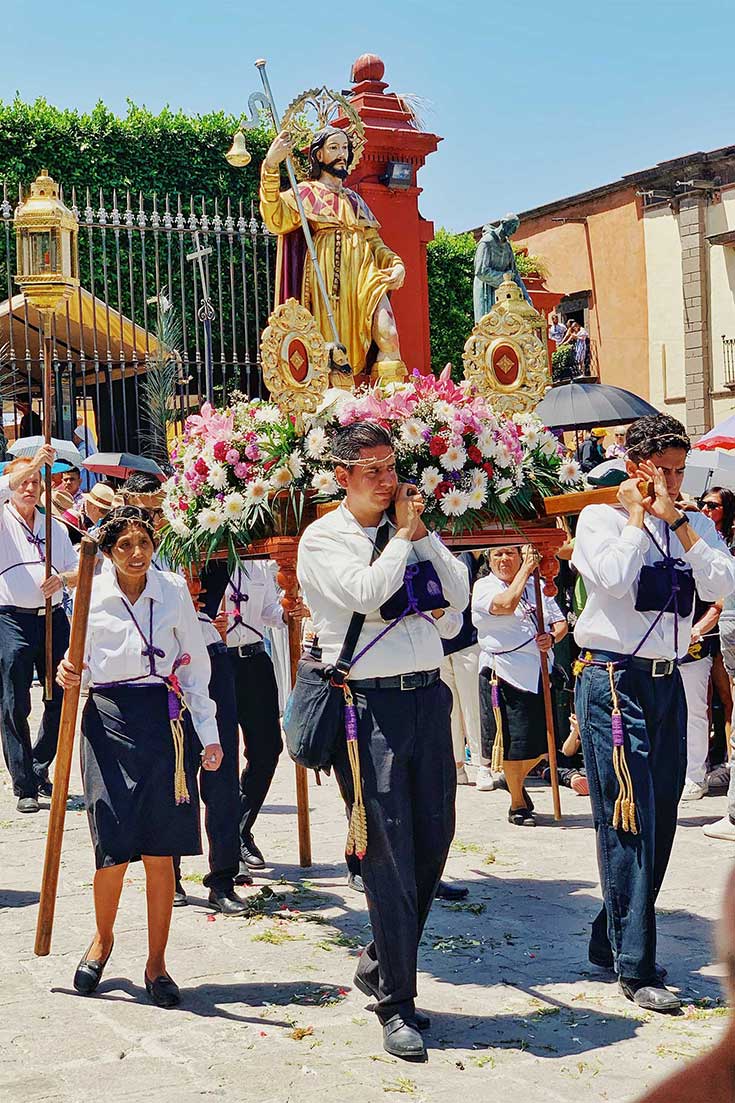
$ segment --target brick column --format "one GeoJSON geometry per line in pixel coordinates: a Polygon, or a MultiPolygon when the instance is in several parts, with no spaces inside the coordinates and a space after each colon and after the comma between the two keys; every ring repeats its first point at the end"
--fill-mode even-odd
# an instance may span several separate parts
{"type": "Polygon", "coordinates": [[[682,254],[682,264],[686,414],[687,430],[696,439],[713,427],[712,397],[712,368],[709,323],[708,243],[706,237],[706,198],[698,193],[680,198],[679,225],[682,254]]]}

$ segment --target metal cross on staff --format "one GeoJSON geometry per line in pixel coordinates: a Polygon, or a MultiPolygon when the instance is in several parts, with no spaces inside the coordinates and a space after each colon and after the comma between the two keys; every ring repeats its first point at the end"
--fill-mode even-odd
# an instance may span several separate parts
{"type": "Polygon", "coordinates": [[[198,229],[192,232],[195,247],[194,251],[186,254],[186,259],[198,264],[202,290],[201,306],[196,314],[203,325],[205,341],[205,398],[210,404],[214,404],[213,383],[212,323],[215,317],[215,311],[210,298],[209,288],[208,271],[203,259],[214,253],[212,247],[201,246],[198,229]]]}

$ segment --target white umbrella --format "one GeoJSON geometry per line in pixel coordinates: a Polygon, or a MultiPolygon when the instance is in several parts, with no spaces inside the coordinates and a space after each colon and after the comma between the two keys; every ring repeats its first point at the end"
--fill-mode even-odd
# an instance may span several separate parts
{"type": "MultiPolygon", "coordinates": [[[[72,442],[51,437],[51,446],[56,452],[56,459],[77,468],[81,469],[83,461],[83,456],[72,442]]],[[[39,435],[17,439],[8,449],[9,453],[17,458],[34,456],[44,444],[44,437],[39,435]]]]}
{"type": "Polygon", "coordinates": [[[682,489],[685,493],[695,498],[704,495],[711,486],[723,486],[735,490],[735,453],[718,449],[707,451],[694,449],[687,455],[686,466],[682,489]]]}

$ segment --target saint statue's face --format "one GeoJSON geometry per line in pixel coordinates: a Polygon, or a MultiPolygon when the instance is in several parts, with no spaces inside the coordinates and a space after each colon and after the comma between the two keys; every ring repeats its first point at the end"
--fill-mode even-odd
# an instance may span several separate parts
{"type": "Polygon", "coordinates": [[[501,234],[506,238],[509,238],[515,234],[519,228],[520,222],[517,218],[512,219],[508,219],[501,222],[500,227],[501,234]]]}
{"type": "Polygon", "coordinates": [[[330,134],[322,147],[316,153],[316,158],[323,167],[324,171],[343,180],[348,176],[348,162],[349,150],[347,137],[343,134],[330,134]]]}

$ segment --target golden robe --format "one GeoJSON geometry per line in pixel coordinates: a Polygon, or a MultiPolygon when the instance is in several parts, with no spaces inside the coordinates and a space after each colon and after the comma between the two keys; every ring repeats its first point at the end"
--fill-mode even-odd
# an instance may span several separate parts
{"type": "MultiPolygon", "coordinates": [[[[338,194],[316,180],[299,183],[298,187],[313,237],[317,258],[325,281],[341,342],[345,346],[352,371],[357,374],[365,370],[367,354],[371,344],[373,315],[386,289],[386,271],[402,260],[384,244],[378,233],[380,225],[362,198],[354,191],[343,187],[338,194]]],[[[265,224],[270,232],[278,235],[275,306],[291,297],[296,298],[314,315],[325,341],[332,342],[333,335],[302,232],[298,209],[291,189],[280,192],[280,173],[261,170],[260,209],[265,224]]]]}

